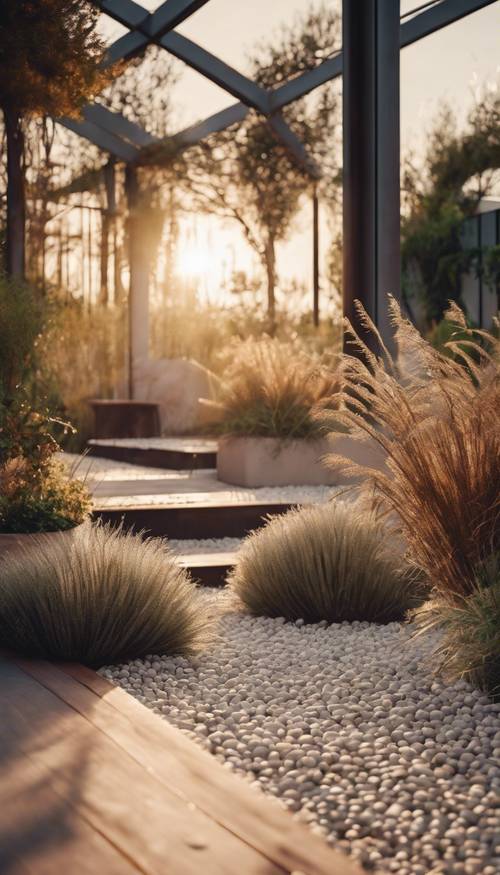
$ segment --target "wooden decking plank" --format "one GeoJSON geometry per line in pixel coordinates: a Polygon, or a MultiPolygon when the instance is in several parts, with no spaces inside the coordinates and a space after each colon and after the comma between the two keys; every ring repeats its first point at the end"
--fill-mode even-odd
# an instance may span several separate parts
{"type": "Polygon", "coordinates": [[[58,875],[70,871],[72,875],[96,875],[101,872],[111,875],[139,875],[139,870],[99,833],[92,829],[65,797],[57,794],[50,781],[50,773],[18,750],[18,740],[9,729],[9,725],[3,716],[0,732],[2,753],[0,771],[0,872],[4,875],[58,875]],[[71,870],[68,866],[68,848],[71,848],[71,870]]]}
{"type": "MultiPolygon", "coordinates": [[[[55,693],[17,665],[0,657],[0,695],[4,719],[9,729],[17,734],[19,750],[50,773],[50,786],[79,812],[94,830],[105,836],[143,875],[234,875],[234,860],[239,860],[240,871],[254,875],[283,875],[284,870],[272,864],[201,812],[170,792],[155,776],[154,769],[145,768],[119,745],[55,693]]],[[[97,713],[102,706],[101,700],[94,696],[93,708],[97,713]]]]}
{"type": "Polygon", "coordinates": [[[149,770],[227,829],[288,871],[314,875],[359,875],[360,871],[345,855],[333,850],[301,824],[295,822],[289,814],[264,799],[244,782],[220,767],[209,754],[202,750],[183,734],[143,706],[122,690],[113,686],[95,672],[78,665],[61,664],[61,671],[49,663],[26,664],[26,669],[83,713],[149,770]],[[105,708],[95,709],[92,696],[83,696],[83,687],[102,698],[105,708]],[[79,681],[80,688],[64,682],[63,673],[79,681]]]}

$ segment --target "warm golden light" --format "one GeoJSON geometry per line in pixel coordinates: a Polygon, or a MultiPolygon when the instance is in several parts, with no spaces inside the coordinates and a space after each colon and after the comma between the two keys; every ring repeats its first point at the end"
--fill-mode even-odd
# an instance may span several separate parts
{"type": "Polygon", "coordinates": [[[208,247],[197,242],[188,242],[180,246],[176,261],[177,271],[181,277],[188,279],[193,278],[200,278],[219,268],[217,256],[208,247]]]}

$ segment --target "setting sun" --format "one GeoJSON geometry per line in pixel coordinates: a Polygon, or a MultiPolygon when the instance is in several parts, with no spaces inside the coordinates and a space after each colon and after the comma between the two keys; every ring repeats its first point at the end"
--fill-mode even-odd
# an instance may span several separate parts
{"type": "Polygon", "coordinates": [[[200,278],[212,271],[216,265],[217,261],[214,257],[213,251],[211,251],[207,245],[197,242],[186,241],[185,244],[180,246],[177,256],[176,263],[177,271],[183,278],[200,278]]]}

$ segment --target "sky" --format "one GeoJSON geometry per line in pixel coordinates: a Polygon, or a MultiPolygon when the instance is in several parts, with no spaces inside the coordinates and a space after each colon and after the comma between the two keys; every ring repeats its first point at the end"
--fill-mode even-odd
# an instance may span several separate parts
{"type": "MultiPolygon", "coordinates": [[[[403,50],[401,54],[401,143],[403,155],[411,148],[417,159],[424,154],[427,133],[442,101],[449,102],[462,124],[478,90],[488,83],[500,82],[500,0],[489,6],[403,50]]],[[[180,32],[244,73],[247,69],[247,57],[251,48],[263,40],[268,41],[283,23],[291,24],[296,16],[319,3],[309,0],[211,0],[178,28],[180,32]]],[[[199,219],[184,234],[185,249],[180,254],[180,262],[185,273],[191,261],[199,273],[206,271],[206,263],[214,249],[214,235],[221,254],[217,270],[211,270],[213,286],[232,266],[250,271],[255,261],[234,228],[216,226],[213,220],[199,219]]],[[[177,60],[176,65],[181,75],[173,94],[177,124],[179,129],[234,103],[234,98],[177,60]]],[[[307,205],[297,221],[294,237],[278,251],[278,269],[282,276],[311,282],[311,230],[310,211],[307,205]]],[[[102,16],[102,31],[108,41],[119,37],[126,29],[102,16]]],[[[419,0],[401,0],[401,13],[420,5],[419,0]]],[[[152,10],[159,4],[151,0],[143,0],[142,5],[152,10]]],[[[210,284],[205,276],[205,292],[210,295],[210,284]]],[[[325,5],[337,6],[336,0],[324,0],[325,5]]],[[[323,251],[326,247],[326,228],[323,228],[323,251]]]]}

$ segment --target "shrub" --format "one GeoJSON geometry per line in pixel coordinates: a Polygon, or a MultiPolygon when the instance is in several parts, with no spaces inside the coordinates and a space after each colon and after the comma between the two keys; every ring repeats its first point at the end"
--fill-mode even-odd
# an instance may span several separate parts
{"type": "Polygon", "coordinates": [[[18,384],[31,376],[36,366],[35,360],[36,344],[44,323],[44,314],[40,296],[25,283],[11,279],[0,273],[0,403],[6,403],[15,395],[18,384]]]}
{"type": "Polygon", "coordinates": [[[368,621],[382,623],[402,619],[406,611],[418,603],[418,589],[398,555],[389,551],[385,536],[385,529],[373,514],[368,514],[356,506],[337,502],[292,510],[283,515],[272,518],[265,527],[251,534],[244,544],[236,566],[230,578],[231,587],[252,613],[291,620],[300,619],[310,622],[368,621]]]}
{"type": "Polygon", "coordinates": [[[89,522],[70,536],[40,536],[33,547],[20,554],[9,554],[2,560],[0,580],[0,644],[30,657],[79,661],[94,667],[151,654],[188,654],[200,648],[207,638],[208,622],[194,585],[160,540],[141,540],[140,535],[124,534],[105,525],[92,526],[89,522]]]}
{"type": "MultiPolygon", "coordinates": [[[[84,520],[91,507],[90,495],[83,482],[69,477],[62,465],[54,460],[54,455],[60,447],[49,429],[57,423],[43,412],[34,411],[20,392],[9,404],[0,404],[0,532],[16,532],[27,533],[62,530],[71,528],[84,520]]],[[[58,423],[62,428],[70,428],[67,423],[58,423]]]]}
{"type": "MultiPolygon", "coordinates": [[[[412,562],[431,583],[436,594],[454,603],[476,591],[476,571],[479,564],[500,549],[500,383],[499,375],[500,342],[486,333],[468,329],[462,312],[455,305],[446,316],[459,330],[459,341],[451,340],[446,347],[451,357],[433,348],[401,314],[396,304],[391,302],[399,356],[395,361],[380,344],[380,356],[375,356],[351,329],[361,357],[344,356],[339,367],[344,387],[339,399],[347,404],[338,414],[357,436],[368,436],[383,448],[387,456],[386,469],[364,469],[346,458],[330,457],[331,466],[363,476],[362,489],[371,491],[384,510],[399,520],[412,562]]],[[[366,327],[376,331],[361,308],[366,327]]]]}
{"type": "Polygon", "coordinates": [[[428,602],[417,611],[416,618],[420,631],[426,631],[436,627],[442,629],[442,635],[436,654],[439,668],[453,680],[463,678],[489,692],[493,698],[500,700],[500,557],[491,558],[478,574],[476,586],[472,593],[452,604],[448,600],[438,596],[428,602]]]}
{"type": "Polygon", "coordinates": [[[315,413],[331,406],[331,398],[338,388],[335,375],[319,358],[311,356],[295,345],[268,338],[259,341],[248,340],[235,347],[235,355],[219,385],[219,399],[210,405],[215,409],[218,418],[217,427],[220,432],[235,435],[269,437],[288,439],[306,438],[313,439],[319,437],[325,430],[315,413]]]}

